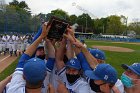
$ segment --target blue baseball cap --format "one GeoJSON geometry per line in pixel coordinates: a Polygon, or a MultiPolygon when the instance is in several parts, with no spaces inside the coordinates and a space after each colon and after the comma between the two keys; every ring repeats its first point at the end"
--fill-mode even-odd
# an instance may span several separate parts
{"type": "Polygon", "coordinates": [[[46,75],[46,66],[44,60],[42,60],[38,58],[32,58],[31,60],[30,58],[24,66],[23,71],[26,81],[27,81],[31,84],[38,84],[38,82],[43,81],[45,79],[46,75]]]}
{"type": "Polygon", "coordinates": [[[43,48],[44,50],[44,46],[43,45],[39,45],[36,50],[41,49],[43,48]]]}
{"type": "Polygon", "coordinates": [[[135,63],[129,66],[125,64],[123,64],[121,65],[123,69],[127,70],[128,69],[129,69],[135,73],[136,74],[140,76],[140,63],[135,63]]]}
{"type": "Polygon", "coordinates": [[[94,70],[93,71],[89,70],[85,71],[85,75],[90,78],[96,80],[103,80],[105,82],[115,84],[116,83],[118,78],[117,77],[117,72],[111,65],[102,63],[103,64],[98,64],[94,70]]]}
{"type": "Polygon", "coordinates": [[[92,48],[88,49],[91,54],[97,59],[103,60],[107,59],[105,58],[105,54],[102,50],[96,49],[90,49],[92,48]]]}
{"type": "Polygon", "coordinates": [[[66,63],[66,67],[75,68],[75,69],[80,70],[81,69],[81,65],[79,60],[75,58],[73,58],[67,61],[69,62],[66,63]]]}
{"type": "Polygon", "coordinates": [[[85,43],[85,40],[81,39],[80,42],[85,43]]]}

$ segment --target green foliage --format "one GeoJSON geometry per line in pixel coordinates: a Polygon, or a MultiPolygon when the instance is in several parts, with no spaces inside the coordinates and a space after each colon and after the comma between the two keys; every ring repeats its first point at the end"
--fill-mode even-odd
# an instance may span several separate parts
{"type": "Polygon", "coordinates": [[[77,23],[77,16],[75,15],[70,15],[70,22],[73,24],[77,23]]]}
{"type": "Polygon", "coordinates": [[[122,25],[121,21],[121,17],[114,15],[108,17],[108,22],[107,33],[110,33],[115,35],[119,35],[123,33],[122,30],[121,26],[122,28],[121,24],[122,25]]]}
{"type": "Polygon", "coordinates": [[[11,6],[15,6],[18,10],[19,7],[19,9],[23,9],[24,10],[29,9],[29,8],[26,2],[24,1],[19,2],[16,0],[14,0],[8,4],[11,6]]]}
{"type": "Polygon", "coordinates": [[[140,22],[133,22],[132,24],[131,22],[128,28],[129,31],[134,31],[138,34],[140,34],[140,24],[139,26],[140,22]]]}
{"type": "Polygon", "coordinates": [[[94,33],[97,34],[104,33],[102,34],[106,33],[107,25],[108,25],[107,22],[108,24],[108,19],[106,18],[100,18],[102,19],[98,19],[94,20],[94,26],[95,30],[94,33]]]}
{"type": "Polygon", "coordinates": [[[53,15],[63,19],[70,20],[69,17],[68,13],[64,11],[61,9],[55,9],[57,10],[52,10],[51,13],[53,15]]]}
{"type": "Polygon", "coordinates": [[[134,31],[138,34],[140,34],[140,23],[138,22],[131,23],[128,27],[127,24],[127,19],[129,18],[122,15],[120,16],[116,15],[112,15],[105,18],[96,19],[92,19],[89,14],[86,14],[84,13],[78,16],[74,15],[76,14],[71,15],[67,14],[69,13],[61,9],[52,10],[51,13],[44,14],[40,13],[32,16],[31,13],[30,9],[25,1],[23,1],[19,2],[18,0],[14,0],[8,4],[6,8],[6,12],[4,14],[1,10],[0,13],[0,31],[4,31],[6,29],[5,27],[7,24],[7,29],[11,29],[9,31],[14,32],[15,30],[20,32],[24,32],[37,31],[37,28],[40,26],[41,22],[43,19],[48,21],[51,15],[57,16],[57,17],[68,20],[69,21],[73,24],[77,23],[79,25],[78,30],[79,28],[78,32],[80,31],[93,33],[98,34],[102,33],[105,34],[110,34],[119,35],[124,34],[122,35],[127,35],[127,31],[133,30],[134,31]],[[14,25],[11,24],[13,23],[14,25]],[[22,30],[24,29],[25,31],[22,30]]]}

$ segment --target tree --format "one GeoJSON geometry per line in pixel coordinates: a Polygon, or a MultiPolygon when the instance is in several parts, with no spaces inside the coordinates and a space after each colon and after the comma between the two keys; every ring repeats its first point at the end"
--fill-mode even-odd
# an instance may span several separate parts
{"type": "Polygon", "coordinates": [[[121,17],[116,15],[113,15],[106,18],[108,18],[108,22],[107,25],[108,23],[106,32],[111,34],[118,35],[122,34],[124,30],[123,29],[123,25],[122,27],[123,24],[121,22],[121,17]]]}
{"type": "Polygon", "coordinates": [[[55,9],[57,10],[52,10],[51,13],[53,15],[63,19],[70,20],[69,17],[68,13],[64,11],[61,9],[55,9]]]}
{"type": "Polygon", "coordinates": [[[75,15],[70,15],[70,22],[73,24],[77,23],[77,16],[75,15]]]}
{"type": "Polygon", "coordinates": [[[13,2],[9,2],[9,5],[14,6],[19,6],[19,2],[17,0],[13,0],[13,2]]]}
{"type": "Polygon", "coordinates": [[[106,29],[108,24],[106,23],[108,23],[108,19],[106,18],[103,18],[99,19],[95,19],[94,22],[94,26],[95,32],[93,33],[97,34],[104,33],[102,34],[106,33],[106,29]]]}
{"type": "Polygon", "coordinates": [[[82,31],[88,32],[92,32],[93,24],[91,17],[87,14],[83,13],[83,14],[78,16],[77,21],[78,24],[81,25],[84,30],[82,31]]]}
{"type": "Polygon", "coordinates": [[[18,6],[23,9],[30,9],[25,1],[21,1],[18,6]]]}
{"type": "Polygon", "coordinates": [[[133,22],[129,24],[128,29],[130,31],[135,31],[137,33],[135,34],[140,34],[140,22],[133,22]]]}

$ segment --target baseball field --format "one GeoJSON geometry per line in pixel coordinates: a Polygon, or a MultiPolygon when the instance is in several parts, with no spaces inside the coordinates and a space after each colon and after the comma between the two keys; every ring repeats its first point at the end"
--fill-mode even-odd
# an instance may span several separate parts
{"type": "MultiPolygon", "coordinates": [[[[124,70],[121,68],[121,64],[127,64],[129,65],[133,63],[137,63],[140,62],[140,43],[134,43],[120,42],[116,42],[102,41],[98,41],[86,40],[86,43],[88,47],[93,48],[100,48],[98,49],[104,50],[104,51],[106,55],[106,63],[108,63],[112,65],[114,67],[115,67],[118,72],[119,77],[120,79],[120,76],[124,70]]],[[[0,74],[0,81],[6,77],[7,76],[13,73],[13,72],[15,68],[19,58],[16,59],[16,60],[3,71],[0,74]]],[[[1,70],[1,66],[0,68],[1,70]]]]}

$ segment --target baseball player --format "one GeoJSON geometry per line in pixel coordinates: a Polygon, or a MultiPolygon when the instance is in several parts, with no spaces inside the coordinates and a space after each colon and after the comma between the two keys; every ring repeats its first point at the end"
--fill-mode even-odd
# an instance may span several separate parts
{"type": "Polygon", "coordinates": [[[66,44],[64,39],[63,41],[62,39],[60,46],[57,46],[56,49],[56,62],[57,70],[58,70],[57,74],[59,78],[59,80],[61,80],[65,85],[69,91],[69,93],[91,93],[89,92],[90,88],[88,84],[85,80],[85,79],[81,77],[81,66],[79,61],[75,58],[73,58],[69,59],[69,60],[66,64],[66,66],[63,60],[64,55],[65,51],[66,44]]]}
{"type": "Polygon", "coordinates": [[[2,52],[2,36],[0,36],[0,56],[2,52]]]}
{"type": "Polygon", "coordinates": [[[9,48],[10,55],[11,57],[13,53],[14,43],[12,36],[10,36],[9,40],[8,38],[9,48]]]}
{"type": "MultiPolygon", "coordinates": [[[[75,52],[77,56],[77,58],[81,61],[82,65],[82,66],[84,73],[87,71],[93,71],[93,70],[97,65],[105,62],[104,59],[105,61],[105,56],[104,52],[101,51],[97,49],[93,49],[87,50],[82,43],[79,43],[81,42],[77,40],[74,38],[70,38],[74,36],[66,35],[65,35],[71,42],[71,43],[76,45],[76,46],[79,50],[75,50],[75,52]],[[79,52],[82,50],[82,53],[79,52]],[[80,49],[79,48],[80,46],[80,49]]],[[[89,77],[88,80],[88,82],[91,88],[91,91],[94,92],[94,91],[97,92],[101,92],[100,87],[100,86],[95,83],[93,79],[89,77]]],[[[117,91],[121,91],[123,93],[122,90],[123,92],[122,87],[123,87],[121,81],[119,80],[116,82],[116,81],[112,83],[116,83],[118,85],[116,85],[114,84],[116,89],[119,88],[117,91]]],[[[69,30],[70,33],[73,31],[69,30]]],[[[87,74],[86,76],[88,77],[87,74]]],[[[113,86],[112,89],[113,91],[113,86]]],[[[115,71],[114,69],[113,71],[115,71]]],[[[116,93],[116,91],[114,92],[116,93]]]]}
{"type": "MultiPolygon", "coordinates": [[[[44,86],[43,81],[47,79],[48,81],[49,79],[49,77],[48,78],[45,76],[49,76],[49,72],[50,68],[54,66],[52,65],[53,66],[49,65],[55,62],[54,58],[49,58],[46,65],[45,64],[44,60],[38,59],[39,58],[34,58],[30,59],[31,57],[34,53],[37,47],[43,38],[46,37],[47,33],[47,32],[49,28],[46,29],[46,25],[45,27],[44,25],[42,33],[38,38],[36,41],[34,41],[32,45],[28,47],[24,54],[21,57],[18,64],[16,69],[12,77],[12,79],[9,86],[7,93],[28,93],[32,92],[36,93],[47,93],[46,91],[44,92],[42,88],[45,88],[46,90],[45,84],[44,86]],[[48,71],[47,73],[46,75],[46,70],[48,71]]],[[[51,54],[50,56],[52,56],[51,54]]]]}
{"type": "Polygon", "coordinates": [[[21,36],[18,36],[17,45],[17,49],[20,56],[22,53],[21,47],[22,41],[20,37],[21,36]]]}
{"type": "Polygon", "coordinates": [[[6,55],[7,47],[7,43],[8,39],[7,36],[3,36],[2,41],[2,50],[4,53],[4,55],[6,55]]]}
{"type": "Polygon", "coordinates": [[[121,80],[124,86],[125,92],[126,93],[140,93],[140,85],[139,87],[140,83],[140,63],[135,63],[131,65],[130,66],[125,64],[122,64],[122,67],[125,71],[124,72],[121,76],[121,80]]]}
{"type": "Polygon", "coordinates": [[[17,43],[18,39],[17,35],[14,35],[12,36],[13,42],[12,48],[15,56],[17,56],[17,43]]]}

